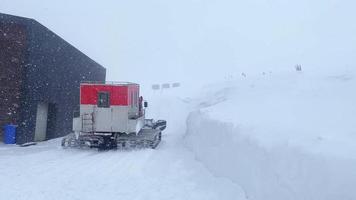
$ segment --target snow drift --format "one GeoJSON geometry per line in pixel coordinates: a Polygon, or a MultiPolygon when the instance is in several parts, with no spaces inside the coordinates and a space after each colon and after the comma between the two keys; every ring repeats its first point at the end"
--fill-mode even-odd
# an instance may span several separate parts
{"type": "Polygon", "coordinates": [[[353,188],[356,183],[356,149],[353,145],[355,141],[355,95],[352,89],[355,85],[352,74],[348,73],[335,76],[322,75],[314,76],[303,74],[262,75],[250,78],[249,77],[221,84],[217,84],[207,87],[202,99],[196,100],[197,110],[191,113],[187,120],[187,132],[185,138],[186,145],[194,152],[197,159],[205,164],[210,171],[217,176],[228,178],[237,183],[244,189],[247,197],[256,200],[289,200],[309,199],[313,200],[356,199],[356,192],[353,188]]]}

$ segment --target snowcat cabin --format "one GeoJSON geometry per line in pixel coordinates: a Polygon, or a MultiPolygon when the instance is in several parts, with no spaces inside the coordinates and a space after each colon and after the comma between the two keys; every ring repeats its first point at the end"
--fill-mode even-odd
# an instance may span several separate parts
{"type": "Polygon", "coordinates": [[[105,83],[100,84],[96,83],[82,83],[80,87],[80,119],[74,119],[74,130],[86,132],[107,133],[119,132],[124,133],[132,133],[138,131],[144,123],[144,114],[142,106],[142,98],[140,98],[139,89],[139,85],[134,83],[113,83],[109,84],[105,83]]]}
{"type": "Polygon", "coordinates": [[[81,105],[85,105],[93,108],[94,107],[98,109],[103,109],[119,107],[126,107],[128,110],[128,117],[133,119],[139,117],[139,85],[134,83],[112,84],[85,84],[85,83],[80,86],[81,105]]]}
{"type": "Polygon", "coordinates": [[[74,134],[70,134],[66,137],[62,139],[61,145],[65,148],[70,147],[82,147],[97,148],[103,150],[117,148],[123,149],[130,148],[156,148],[161,140],[163,130],[165,130],[167,124],[165,120],[146,119],[144,109],[142,104],[143,100],[139,93],[139,85],[134,83],[106,83],[82,83],[80,87],[80,110],[79,114],[73,118],[73,128],[74,134]]]}

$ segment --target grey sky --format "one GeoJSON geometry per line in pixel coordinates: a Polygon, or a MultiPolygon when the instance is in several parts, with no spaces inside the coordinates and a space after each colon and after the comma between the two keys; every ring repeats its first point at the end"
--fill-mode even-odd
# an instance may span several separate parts
{"type": "Polygon", "coordinates": [[[190,81],[198,79],[220,79],[229,74],[239,74],[243,71],[247,73],[267,71],[277,71],[291,68],[298,63],[302,64],[305,69],[316,70],[323,68],[336,68],[355,67],[356,37],[356,15],[354,11],[356,7],[356,1],[338,0],[304,0],[294,1],[272,0],[178,0],[174,1],[162,0],[125,0],[98,1],[78,0],[74,1],[66,0],[0,0],[0,12],[34,18],[52,30],[104,66],[108,69],[108,80],[127,80],[148,83],[170,81],[190,81]]]}

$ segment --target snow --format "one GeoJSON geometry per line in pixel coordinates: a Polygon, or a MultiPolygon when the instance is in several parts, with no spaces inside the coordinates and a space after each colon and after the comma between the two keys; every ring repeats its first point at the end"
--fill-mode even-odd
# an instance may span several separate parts
{"type": "Polygon", "coordinates": [[[356,199],[354,187],[356,180],[356,144],[355,116],[356,110],[355,79],[356,23],[353,24],[355,1],[318,0],[284,1],[185,0],[179,1],[120,1],[110,0],[105,3],[83,1],[1,0],[2,12],[33,18],[52,30],[96,61],[106,67],[108,80],[132,81],[142,84],[145,100],[149,101],[148,116],[157,119],[167,119],[168,127],[163,136],[163,141],[157,150],[112,151],[104,152],[60,149],[58,139],[23,148],[18,146],[0,145],[0,199],[215,199],[287,200],[292,199],[323,200],[356,199]],[[152,91],[152,85],[180,82],[180,88],[152,91]],[[291,71],[296,64],[301,66],[302,72],[291,71]],[[206,82],[212,83],[202,88],[206,82]]]}
{"type": "Polygon", "coordinates": [[[238,187],[226,180],[212,177],[204,167],[195,161],[189,153],[179,148],[175,149],[165,149],[137,151],[119,152],[115,151],[100,153],[93,151],[64,151],[58,147],[59,140],[55,140],[48,143],[37,146],[19,149],[15,147],[6,150],[2,149],[1,166],[2,179],[0,183],[0,199],[218,199],[222,198],[227,199],[240,195],[238,187]]]}
{"type": "Polygon", "coordinates": [[[266,75],[261,74],[210,85],[201,92],[198,98],[191,101],[196,107],[195,111],[190,114],[187,120],[187,134],[184,141],[198,159],[214,174],[219,177],[225,177],[240,185],[249,199],[264,200],[335,199],[356,199],[356,193],[353,188],[356,183],[356,175],[355,171],[356,163],[356,130],[354,126],[356,106],[356,96],[354,92],[356,81],[352,72],[339,70],[339,72],[317,73],[273,73],[266,75]]]}
{"type": "Polygon", "coordinates": [[[60,139],[40,143],[36,146],[20,147],[13,145],[0,145],[0,169],[1,173],[0,190],[0,199],[99,199],[104,198],[137,199],[231,199],[274,200],[317,200],[356,199],[356,193],[353,188],[356,183],[356,145],[356,131],[354,127],[356,104],[356,96],[354,92],[356,82],[353,70],[340,70],[316,73],[308,71],[269,72],[227,77],[226,80],[209,84],[204,87],[197,85],[182,85],[176,88],[153,90],[150,85],[142,85],[142,92],[149,103],[146,113],[149,118],[168,120],[168,128],[164,132],[162,143],[157,150],[145,149],[139,150],[98,152],[94,150],[63,150],[60,146],[60,139]]]}
{"type": "Polygon", "coordinates": [[[150,85],[142,85],[142,92],[149,103],[146,113],[149,118],[168,120],[168,128],[164,132],[162,144],[155,150],[148,149],[123,151],[98,152],[94,150],[62,150],[59,139],[40,143],[35,146],[24,147],[0,145],[0,170],[2,174],[0,184],[0,199],[96,199],[101,198],[140,199],[227,199],[278,200],[317,200],[356,199],[356,193],[353,189],[356,182],[356,147],[354,143],[356,135],[354,126],[356,106],[356,96],[353,91],[356,85],[354,72],[346,70],[338,70],[334,72],[274,72],[250,74],[228,77],[225,81],[214,82],[203,87],[196,85],[182,85],[177,88],[153,90],[150,85]]]}
{"type": "Polygon", "coordinates": [[[94,150],[63,150],[60,146],[60,138],[40,143],[35,146],[24,147],[0,145],[0,169],[1,173],[0,188],[0,199],[62,199],[146,199],[193,199],[191,200],[245,199],[244,193],[239,186],[226,178],[216,177],[209,172],[204,165],[197,161],[191,152],[182,145],[185,132],[185,120],[189,111],[186,104],[175,97],[165,97],[164,93],[159,93],[146,98],[151,101],[147,113],[152,116],[157,115],[169,121],[169,128],[164,132],[162,144],[155,150],[150,149],[123,151],[98,152],[94,150]],[[161,103],[165,101],[164,107],[153,101],[155,95],[157,99],[162,99],[161,103]],[[171,115],[178,112],[177,116],[171,115]]]}
{"type": "Polygon", "coordinates": [[[222,83],[215,91],[209,86],[208,101],[203,101],[200,106],[207,106],[202,110],[206,113],[221,121],[233,123],[241,129],[251,129],[242,132],[248,133],[267,146],[275,145],[277,143],[283,143],[290,139],[289,144],[301,147],[317,153],[335,154],[335,156],[344,156],[352,158],[356,158],[355,149],[352,141],[356,140],[356,131],[354,128],[356,105],[354,104],[356,97],[353,93],[356,83],[353,79],[353,74],[349,72],[341,75],[325,75],[316,76],[316,75],[293,73],[262,75],[255,77],[222,83]],[[213,103],[218,105],[212,106],[208,105],[213,103]]]}

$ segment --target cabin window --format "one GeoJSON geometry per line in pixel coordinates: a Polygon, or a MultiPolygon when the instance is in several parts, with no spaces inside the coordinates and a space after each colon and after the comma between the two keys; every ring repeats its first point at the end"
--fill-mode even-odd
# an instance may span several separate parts
{"type": "Polygon", "coordinates": [[[98,107],[102,107],[106,108],[110,107],[110,97],[109,92],[99,92],[98,95],[98,107]]]}

